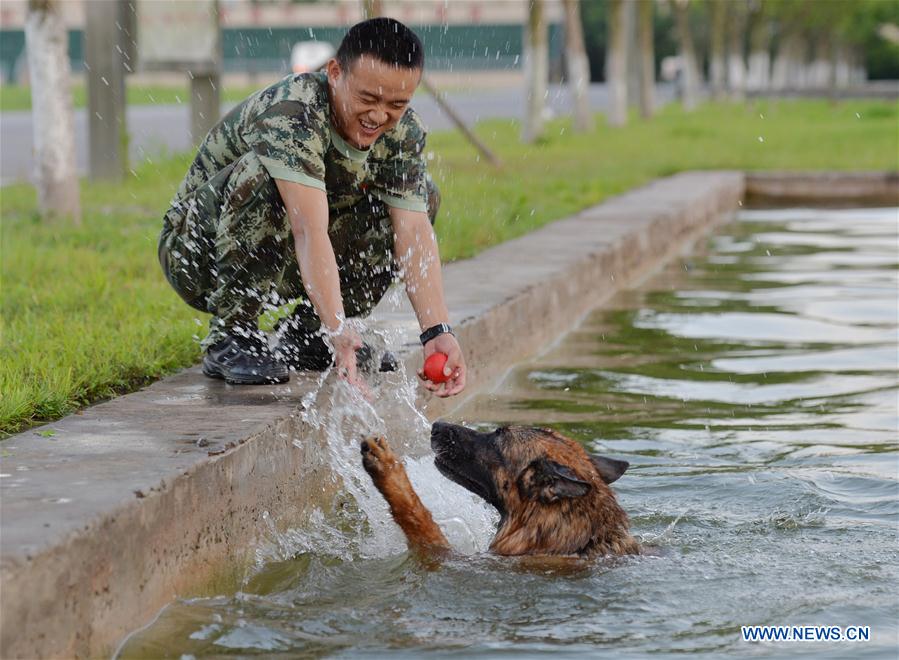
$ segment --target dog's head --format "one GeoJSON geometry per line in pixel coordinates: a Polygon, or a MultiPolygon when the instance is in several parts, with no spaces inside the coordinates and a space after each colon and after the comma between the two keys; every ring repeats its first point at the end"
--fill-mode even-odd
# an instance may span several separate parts
{"type": "Polygon", "coordinates": [[[614,547],[617,538],[632,540],[627,533],[627,518],[607,485],[618,479],[628,467],[627,462],[589,454],[578,443],[551,430],[519,427],[503,427],[489,433],[482,433],[460,426],[438,422],[432,426],[431,443],[435,453],[435,464],[443,475],[483,498],[500,512],[502,519],[491,549],[500,554],[593,554],[609,552],[629,552],[614,547]]]}

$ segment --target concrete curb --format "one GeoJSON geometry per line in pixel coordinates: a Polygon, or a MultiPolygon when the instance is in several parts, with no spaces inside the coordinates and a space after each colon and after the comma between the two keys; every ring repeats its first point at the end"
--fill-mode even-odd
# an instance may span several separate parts
{"type": "Polygon", "coordinates": [[[899,172],[776,172],[746,173],[746,198],[751,205],[832,204],[843,206],[852,205],[871,205],[880,204],[892,206],[899,205],[899,172]]]}
{"type": "MultiPolygon", "coordinates": [[[[204,378],[195,367],[138,392],[94,407],[50,425],[51,438],[32,430],[6,440],[0,461],[2,530],[0,537],[1,658],[108,655],[123,635],[145,623],[176,595],[221,592],[235,585],[263,529],[263,512],[277,512],[275,524],[283,529],[302,522],[304,512],[333,492],[326,468],[310,466],[305,452],[290,441],[305,434],[296,409],[313,384],[311,376],[295,375],[290,385],[240,389],[204,378]]],[[[447,300],[467,356],[472,394],[503,374],[508,365],[534,353],[572,327],[579,318],[621,288],[629,286],[684,249],[734,210],[744,194],[744,175],[736,172],[693,172],[662,179],[444,269],[447,300]]],[[[405,310],[378,310],[379,322],[405,329],[410,343],[402,357],[407,368],[418,365],[413,316],[405,310]]],[[[431,420],[447,412],[451,404],[433,398],[425,408],[431,420]]]]}

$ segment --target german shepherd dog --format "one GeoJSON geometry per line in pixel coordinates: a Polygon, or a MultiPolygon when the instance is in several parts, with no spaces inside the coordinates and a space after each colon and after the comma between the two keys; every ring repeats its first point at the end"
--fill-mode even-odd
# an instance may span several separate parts
{"type": "MultiPolygon", "coordinates": [[[[580,444],[552,430],[505,426],[491,433],[480,433],[461,426],[438,422],[432,426],[431,444],[435,454],[435,465],[443,475],[481,497],[498,510],[502,517],[490,551],[499,555],[575,556],[588,559],[604,555],[639,554],[640,546],[628,531],[628,519],[608,485],[618,479],[628,467],[628,462],[588,454],[580,444]]],[[[364,467],[389,505],[392,515],[405,534],[412,550],[428,555],[446,554],[450,549],[449,543],[411,486],[403,465],[382,437],[362,441],[361,448],[364,467]]]]}

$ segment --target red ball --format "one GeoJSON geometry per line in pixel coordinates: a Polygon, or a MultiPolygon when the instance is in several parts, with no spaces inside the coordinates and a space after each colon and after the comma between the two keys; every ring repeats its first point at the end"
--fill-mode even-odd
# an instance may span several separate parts
{"type": "Polygon", "coordinates": [[[424,364],[424,373],[427,379],[433,383],[438,384],[445,382],[450,378],[444,374],[444,369],[448,356],[440,352],[436,352],[427,358],[424,364]]]}

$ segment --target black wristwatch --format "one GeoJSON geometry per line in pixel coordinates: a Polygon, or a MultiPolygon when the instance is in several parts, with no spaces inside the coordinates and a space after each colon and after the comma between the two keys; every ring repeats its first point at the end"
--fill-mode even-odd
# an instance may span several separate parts
{"type": "Polygon", "coordinates": [[[454,334],[451,327],[448,324],[440,323],[425,330],[420,336],[420,341],[422,345],[424,345],[441,334],[449,333],[447,334],[454,334]]]}

